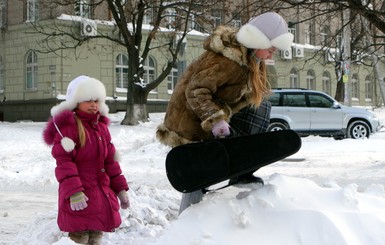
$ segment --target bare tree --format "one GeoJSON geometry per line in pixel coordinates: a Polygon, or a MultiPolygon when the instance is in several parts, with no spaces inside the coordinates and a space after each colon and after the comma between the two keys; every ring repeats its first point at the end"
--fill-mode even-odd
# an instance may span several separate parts
{"type": "Polygon", "coordinates": [[[378,63],[381,58],[379,51],[384,49],[385,31],[385,5],[384,1],[376,0],[347,0],[343,1],[325,0],[283,0],[279,2],[287,8],[300,8],[306,11],[316,13],[307,18],[305,18],[300,21],[307,21],[313,18],[319,18],[323,16],[336,16],[342,20],[344,11],[349,11],[349,19],[336,28],[332,38],[325,42],[320,50],[328,50],[328,47],[335,47],[339,52],[336,53],[335,60],[337,83],[336,94],[335,98],[339,101],[344,101],[345,89],[343,79],[343,75],[345,74],[344,63],[350,60],[372,67],[377,77],[377,81],[381,91],[382,99],[385,103],[385,91],[384,78],[385,74],[378,69],[378,63]],[[350,52],[347,54],[344,46],[339,39],[345,37],[347,28],[351,30],[351,35],[350,52]]]}
{"type": "MultiPolygon", "coordinates": [[[[304,22],[320,19],[324,21],[331,18],[340,19],[342,12],[346,9],[351,11],[349,22],[340,25],[322,45],[319,52],[329,52],[331,46],[339,51],[335,57],[336,63],[336,75],[339,79],[337,86],[336,97],[339,101],[343,101],[344,87],[340,74],[343,60],[342,53],[344,51],[341,45],[340,37],[344,35],[344,28],[347,24],[355,31],[352,35],[351,53],[346,56],[355,60],[371,50],[377,51],[379,47],[383,47],[383,41],[365,43],[365,37],[370,34],[376,40],[384,40],[385,22],[384,8],[373,1],[349,0],[345,1],[323,0],[284,0],[280,1],[254,0],[241,0],[235,5],[234,1],[212,0],[186,0],[182,1],[166,0],[95,0],[89,1],[89,7],[95,9],[99,8],[110,14],[103,17],[112,20],[115,24],[113,32],[105,33],[99,32],[94,36],[79,36],[76,28],[65,29],[58,22],[54,21],[44,25],[39,22],[31,22],[35,30],[46,36],[44,43],[46,52],[57,52],[63,49],[80,47],[90,39],[105,38],[126,48],[129,62],[126,113],[122,123],[126,125],[134,125],[141,121],[148,121],[147,100],[149,92],[155,88],[167,77],[183,49],[184,39],[193,25],[199,25],[200,31],[209,33],[215,25],[212,16],[213,10],[220,8],[224,16],[240,15],[243,23],[256,14],[268,11],[275,11],[284,15],[288,12],[296,13],[298,22],[290,23],[293,25],[304,22]],[[153,81],[143,82],[144,63],[153,49],[162,50],[166,59],[161,71],[153,81]],[[149,13],[152,17],[149,34],[144,36],[143,23],[149,13]],[[361,19],[356,17],[364,17],[375,31],[369,33],[362,25],[361,19]],[[167,31],[163,31],[162,27],[168,27],[167,31]],[[369,50],[368,45],[375,48],[369,50]]],[[[80,2],[76,0],[53,0],[46,2],[43,8],[50,11],[53,20],[62,11],[80,2]]],[[[229,24],[231,18],[222,18],[220,23],[229,24]]],[[[318,54],[314,54],[310,59],[315,58],[318,54]]],[[[385,92],[381,93],[385,99],[385,92]]]]}
{"type": "Polygon", "coordinates": [[[165,0],[105,0],[83,1],[81,7],[103,10],[111,16],[105,15],[104,19],[111,19],[114,24],[113,31],[107,33],[99,32],[95,35],[89,36],[78,35],[78,27],[65,27],[56,17],[62,13],[59,12],[75,8],[80,1],[74,0],[54,0],[50,1],[42,1],[41,6],[51,16],[45,21],[30,22],[34,30],[45,37],[40,44],[41,48],[40,52],[53,52],[60,56],[60,50],[71,48],[76,49],[91,39],[105,38],[125,48],[128,56],[128,79],[126,109],[126,114],[121,124],[128,125],[134,125],[148,120],[147,98],[151,90],[155,89],[169,74],[184,48],[184,39],[193,26],[199,26],[201,32],[210,32],[215,24],[212,18],[212,9],[226,9],[230,11],[227,7],[232,1],[214,0],[210,1],[200,0],[187,0],[183,1],[165,0]],[[144,82],[143,75],[145,71],[144,64],[150,53],[156,49],[163,53],[166,61],[158,75],[154,80],[144,82]],[[151,16],[150,29],[145,31],[149,33],[144,36],[144,20],[151,16]]]}

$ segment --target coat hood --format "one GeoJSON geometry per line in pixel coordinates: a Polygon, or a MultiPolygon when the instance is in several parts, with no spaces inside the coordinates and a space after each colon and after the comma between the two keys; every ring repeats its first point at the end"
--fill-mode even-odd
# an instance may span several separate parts
{"type": "MultiPolygon", "coordinates": [[[[75,112],[70,110],[64,110],[53,117],[49,119],[43,132],[43,139],[46,144],[50,146],[54,144],[54,139],[58,133],[62,138],[61,143],[63,147],[67,152],[71,152],[75,147],[75,143],[76,139],[72,138],[67,135],[63,135],[62,129],[66,127],[77,127],[76,121],[74,116],[75,112]]],[[[100,122],[108,125],[110,121],[106,116],[100,116],[99,121],[100,122]]]]}
{"type": "Polygon", "coordinates": [[[247,48],[238,42],[236,36],[238,29],[233,27],[227,26],[219,26],[204,42],[203,46],[205,50],[209,50],[222,55],[237,63],[242,66],[247,66],[247,48]]]}

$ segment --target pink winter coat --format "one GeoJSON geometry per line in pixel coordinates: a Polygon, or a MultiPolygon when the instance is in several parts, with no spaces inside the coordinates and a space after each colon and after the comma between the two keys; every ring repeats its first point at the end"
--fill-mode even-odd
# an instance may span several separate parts
{"type": "Polygon", "coordinates": [[[52,145],[52,154],[56,161],[55,175],[59,183],[58,208],[58,226],[62,231],[71,232],[90,230],[104,231],[111,232],[121,224],[117,194],[122,190],[128,190],[128,186],[125,178],[122,173],[119,163],[114,159],[115,151],[108,128],[109,119],[99,114],[94,115],[76,111],[76,115],[81,119],[86,130],[86,145],[82,148],[80,147],[77,124],[74,116],[75,112],[67,110],[62,112],[49,121],[43,133],[44,140],[48,145],[52,145]],[[72,211],[70,207],[70,196],[81,190],[89,199],[87,203],[88,207],[80,211],[72,211]],[[62,137],[67,137],[75,142],[75,149],[69,152],[64,149],[61,143],[62,137]]]}

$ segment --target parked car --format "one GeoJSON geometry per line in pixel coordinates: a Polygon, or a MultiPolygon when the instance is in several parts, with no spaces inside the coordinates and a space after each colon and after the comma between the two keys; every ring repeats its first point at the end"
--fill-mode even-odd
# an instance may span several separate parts
{"type": "Polygon", "coordinates": [[[271,116],[268,131],[274,131],[278,130],[291,129],[295,131],[301,136],[316,135],[330,137],[334,137],[334,139],[352,138],[354,139],[369,138],[370,134],[380,130],[380,124],[379,120],[374,113],[365,109],[345,106],[340,104],[334,99],[325,93],[317,91],[304,89],[273,89],[273,93],[269,99],[272,104],[271,116]]]}

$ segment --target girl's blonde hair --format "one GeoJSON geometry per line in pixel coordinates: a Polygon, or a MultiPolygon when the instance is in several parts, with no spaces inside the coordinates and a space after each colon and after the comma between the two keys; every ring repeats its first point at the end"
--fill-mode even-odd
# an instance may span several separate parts
{"type": "Polygon", "coordinates": [[[79,137],[80,147],[84,147],[86,140],[86,132],[82,122],[75,114],[75,117],[78,129],[78,133],[79,137]]]}
{"type": "Polygon", "coordinates": [[[250,69],[249,77],[252,87],[252,94],[251,101],[254,105],[258,107],[261,103],[264,98],[270,94],[270,85],[267,78],[267,70],[264,61],[257,62],[257,61],[253,55],[249,55],[248,57],[249,71],[250,69]]]}

